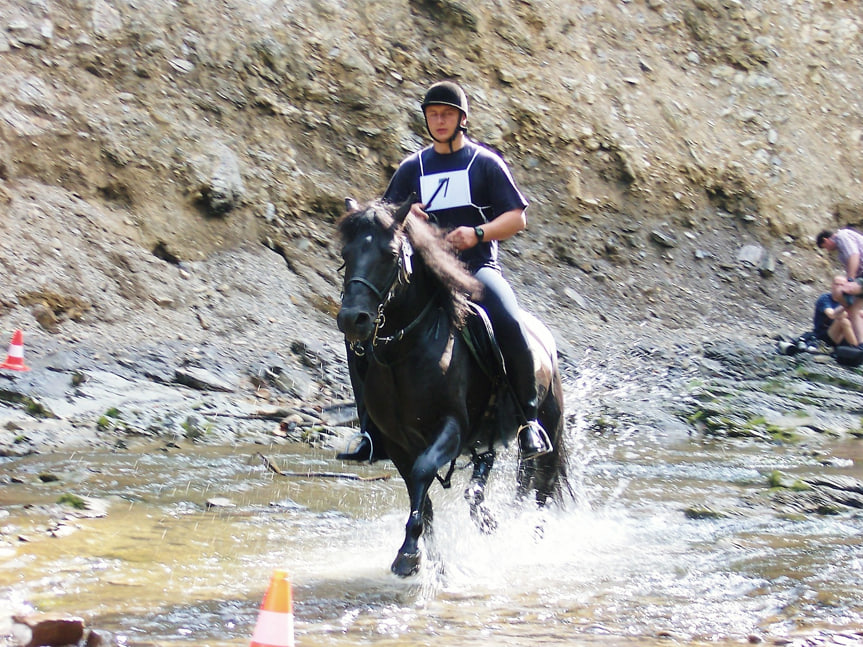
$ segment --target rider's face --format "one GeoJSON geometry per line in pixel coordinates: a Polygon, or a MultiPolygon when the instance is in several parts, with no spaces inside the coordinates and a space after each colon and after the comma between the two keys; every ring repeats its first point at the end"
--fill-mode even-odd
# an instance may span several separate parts
{"type": "Polygon", "coordinates": [[[454,107],[442,105],[431,105],[426,108],[425,115],[429,130],[432,136],[436,141],[445,142],[449,141],[453,136],[461,122],[461,111],[454,107]]]}

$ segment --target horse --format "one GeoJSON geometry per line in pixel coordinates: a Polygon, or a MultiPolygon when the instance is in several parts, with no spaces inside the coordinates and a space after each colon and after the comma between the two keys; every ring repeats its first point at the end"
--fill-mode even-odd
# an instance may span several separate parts
{"type": "MultiPolygon", "coordinates": [[[[485,533],[494,529],[496,523],[483,504],[485,485],[493,465],[496,447],[514,441],[518,428],[517,404],[502,370],[494,370],[494,344],[486,345],[486,351],[465,332],[478,326],[468,324],[482,319],[470,300],[482,287],[460,262],[435,226],[409,214],[410,200],[398,208],[376,201],[362,207],[348,198],[345,213],[336,224],[341,237],[344,274],[343,292],[337,322],[351,351],[367,361],[362,398],[369,416],[382,435],[384,448],[407,486],[410,508],[404,540],[391,566],[392,572],[404,578],[418,573],[421,564],[420,537],[431,530],[432,506],[428,493],[436,477],[447,488],[458,456],[470,455],[474,471],[465,494],[473,519],[485,533]],[[438,472],[450,465],[445,478],[438,472]]],[[[523,311],[535,364],[540,420],[552,443],[552,452],[519,462],[517,496],[522,499],[533,491],[537,506],[559,498],[567,488],[563,393],[555,343],[550,331],[533,316],[523,311]]]]}

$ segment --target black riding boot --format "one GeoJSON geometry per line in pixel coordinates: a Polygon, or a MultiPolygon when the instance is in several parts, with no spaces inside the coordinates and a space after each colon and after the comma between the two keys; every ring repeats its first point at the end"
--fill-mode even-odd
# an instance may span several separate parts
{"type": "Polygon", "coordinates": [[[518,429],[518,434],[519,444],[521,457],[524,459],[530,459],[552,452],[552,445],[547,433],[537,419],[532,419],[518,429]]]}
{"type": "Polygon", "coordinates": [[[354,450],[338,453],[336,458],[340,460],[367,461],[371,463],[389,458],[384,448],[381,434],[366,412],[364,400],[364,384],[367,367],[367,359],[358,355],[347,345],[347,358],[350,378],[354,393],[358,420],[360,424],[360,442],[354,450]]]}
{"type": "Polygon", "coordinates": [[[517,433],[521,458],[526,459],[534,458],[551,452],[553,448],[547,433],[538,420],[537,391],[532,356],[528,350],[529,362],[523,362],[508,376],[523,417],[517,433]]]}
{"type": "Polygon", "coordinates": [[[382,445],[382,439],[379,431],[370,420],[365,416],[366,421],[365,425],[361,424],[360,441],[353,451],[338,453],[336,458],[340,460],[351,460],[361,462],[366,461],[373,463],[379,460],[384,460],[389,457],[382,445]]]}

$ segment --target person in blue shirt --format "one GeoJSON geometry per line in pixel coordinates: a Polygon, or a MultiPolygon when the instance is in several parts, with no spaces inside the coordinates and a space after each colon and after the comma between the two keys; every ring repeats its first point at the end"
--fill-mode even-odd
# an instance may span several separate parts
{"type": "MultiPolygon", "coordinates": [[[[537,419],[537,395],[533,360],[515,293],[503,275],[498,260],[498,242],[511,237],[526,227],[525,211],[528,203],[517,187],[506,164],[498,154],[466,137],[469,112],[468,98],[462,88],[449,80],[433,84],[427,91],[421,105],[427,130],[433,141],[430,145],[404,159],[393,175],[383,197],[386,202],[400,204],[416,193],[420,200],[412,205],[411,212],[415,217],[431,221],[447,232],[446,239],[484,288],[480,302],[487,312],[504,358],[505,368],[523,416],[517,433],[522,458],[532,458],[551,451],[552,447],[546,432],[537,419]]],[[[362,361],[349,352],[349,364],[353,363],[352,378],[364,438],[354,452],[339,454],[342,459],[363,460],[374,457],[375,430],[361,409],[362,361]]]]}
{"type": "Polygon", "coordinates": [[[822,294],[816,301],[813,318],[813,331],[816,338],[832,346],[838,346],[842,344],[857,347],[858,341],[850,317],[851,313],[842,305],[844,299],[843,290],[847,285],[846,277],[840,275],[833,278],[831,292],[822,294]]]}

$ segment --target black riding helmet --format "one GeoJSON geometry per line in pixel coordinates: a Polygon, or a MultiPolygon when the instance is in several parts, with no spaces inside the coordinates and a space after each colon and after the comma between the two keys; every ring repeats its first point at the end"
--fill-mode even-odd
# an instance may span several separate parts
{"type": "MultiPolygon", "coordinates": [[[[469,116],[469,108],[467,96],[463,90],[455,83],[448,81],[444,81],[433,84],[427,91],[421,105],[424,116],[426,108],[431,105],[444,105],[454,107],[461,111],[465,121],[469,116]]],[[[453,135],[453,139],[459,131],[466,132],[467,128],[460,123],[453,135]]],[[[427,130],[431,136],[431,131],[428,126],[428,120],[425,119],[427,130]]]]}

